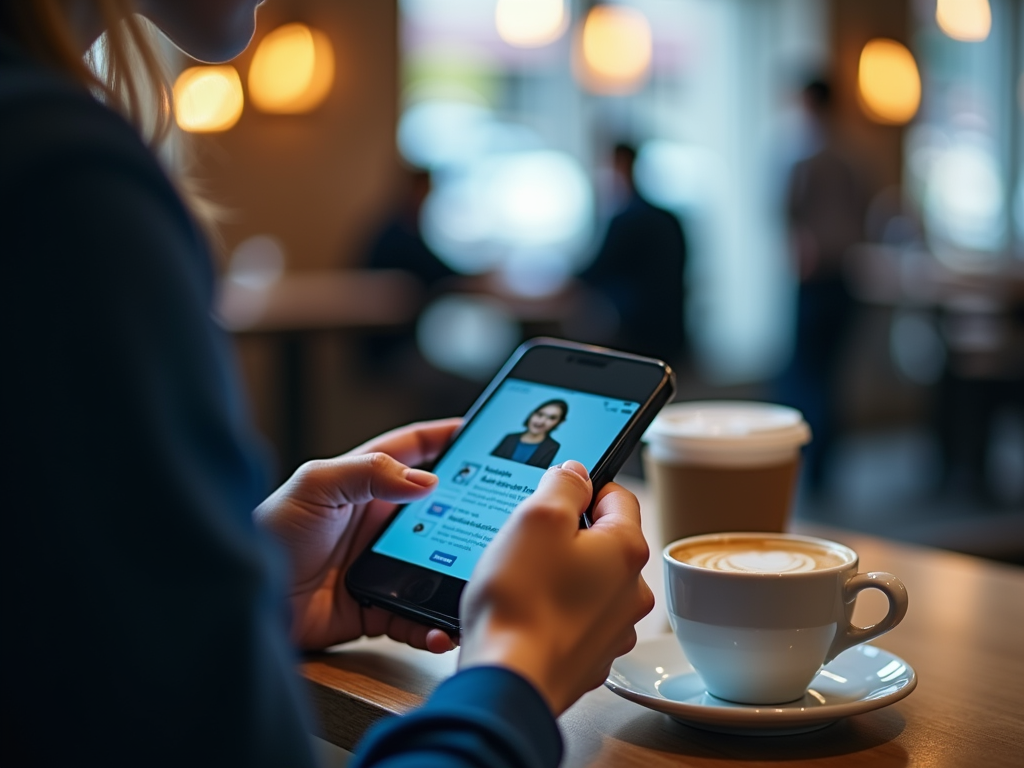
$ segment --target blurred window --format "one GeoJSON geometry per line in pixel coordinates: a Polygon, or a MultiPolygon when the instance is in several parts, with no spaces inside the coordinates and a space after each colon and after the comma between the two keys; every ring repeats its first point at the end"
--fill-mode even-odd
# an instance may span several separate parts
{"type": "Polygon", "coordinates": [[[970,9],[990,12],[990,24],[983,17],[963,19],[960,27],[954,27],[935,3],[914,3],[917,31],[914,47],[921,66],[924,91],[921,112],[906,136],[906,174],[908,185],[923,215],[928,244],[937,257],[953,268],[991,268],[1014,258],[1024,258],[1024,195],[1021,170],[1024,157],[1022,50],[1024,43],[1024,11],[1019,0],[989,0],[970,9]]]}
{"type": "Polygon", "coordinates": [[[720,381],[749,380],[772,373],[787,349],[790,279],[781,211],[780,147],[799,107],[789,95],[805,73],[822,70],[827,58],[827,5],[816,0],[627,0],[620,3],[645,39],[643,73],[619,89],[598,88],[585,70],[582,23],[596,3],[573,0],[402,0],[403,92],[398,142],[405,159],[432,170],[435,188],[423,210],[423,233],[432,247],[452,268],[464,273],[503,272],[505,285],[529,297],[552,292],[592,260],[606,223],[620,199],[611,181],[610,150],[617,140],[638,144],[637,183],[643,195],[682,217],[689,241],[689,329],[703,372],[720,381]]]}

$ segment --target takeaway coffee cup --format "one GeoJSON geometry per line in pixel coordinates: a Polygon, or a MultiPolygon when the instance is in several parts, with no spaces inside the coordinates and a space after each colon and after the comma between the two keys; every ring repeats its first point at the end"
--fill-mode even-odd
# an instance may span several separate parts
{"type": "Polygon", "coordinates": [[[905,587],[895,575],[880,572],[858,573],[858,555],[850,548],[827,540],[790,534],[739,532],[690,537],[667,545],[663,553],[669,621],[687,658],[712,696],[745,704],[775,704],[800,699],[821,668],[844,650],[888,632],[905,617],[908,601],[905,587]],[[883,620],[869,627],[853,626],[851,619],[857,595],[865,589],[878,589],[888,598],[889,608],[883,620]]]}
{"type": "Polygon", "coordinates": [[[662,541],[666,542],[697,534],[727,531],[784,531],[788,522],[800,465],[800,447],[810,441],[810,430],[799,411],[782,406],[757,402],[705,401],[673,404],[664,408],[645,433],[644,465],[655,509],[661,522],[662,541]]]}

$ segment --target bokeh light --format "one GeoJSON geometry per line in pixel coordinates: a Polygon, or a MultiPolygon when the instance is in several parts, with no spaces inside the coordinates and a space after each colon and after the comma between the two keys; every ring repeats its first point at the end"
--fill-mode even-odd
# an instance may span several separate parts
{"type": "Polygon", "coordinates": [[[520,340],[521,333],[518,323],[496,302],[486,297],[467,295],[450,295],[438,299],[424,310],[417,324],[417,342],[422,355],[437,368],[471,379],[483,381],[491,377],[512,352],[520,340]]]}
{"type": "Polygon", "coordinates": [[[267,307],[270,289],[283,275],[285,267],[285,253],[280,241],[269,235],[261,234],[250,237],[238,244],[230,256],[224,282],[221,287],[218,303],[218,315],[229,329],[242,329],[250,327],[259,321],[267,307]]]}
{"type": "Polygon", "coordinates": [[[284,249],[279,240],[269,235],[261,234],[247,238],[237,245],[230,257],[227,273],[229,280],[253,289],[263,289],[279,280],[284,273],[285,265],[284,249]]]}
{"type": "Polygon", "coordinates": [[[244,99],[240,77],[234,67],[230,65],[192,67],[185,70],[178,76],[173,88],[176,122],[184,131],[200,133],[226,131],[237,123],[243,111],[244,99]]]}
{"type": "Polygon", "coordinates": [[[724,161],[714,152],[704,147],[662,139],[647,141],[640,147],[634,170],[634,179],[638,189],[645,198],[657,205],[674,211],[695,210],[703,209],[721,199],[724,194],[722,180],[726,177],[727,171],[724,161]]]}
{"type": "Polygon", "coordinates": [[[250,96],[254,105],[263,112],[281,114],[300,114],[313,110],[325,100],[333,84],[335,72],[334,52],[329,39],[324,33],[300,23],[290,23],[282,26],[267,34],[260,42],[253,57],[248,80],[250,96]]]}
{"type": "Polygon", "coordinates": [[[583,84],[592,91],[607,94],[622,94],[634,91],[643,83],[649,71],[652,55],[652,33],[648,20],[639,10],[627,6],[607,4],[593,7],[584,21],[580,42],[583,70],[582,74],[583,84]]]}
{"type": "Polygon", "coordinates": [[[522,260],[524,249],[577,254],[587,242],[593,219],[593,193],[586,174],[576,159],[564,153],[547,150],[487,154],[473,162],[439,176],[422,212],[423,237],[434,251],[456,271],[473,274],[498,269],[515,251],[522,260]]]}
{"type": "Polygon", "coordinates": [[[988,0],[938,0],[936,7],[936,21],[941,30],[952,39],[967,42],[979,42],[988,38],[991,28],[991,10],[988,0]]]}
{"type": "Polygon", "coordinates": [[[401,154],[410,163],[419,167],[433,169],[455,163],[463,163],[486,150],[490,131],[494,121],[491,111],[479,105],[455,101],[431,100],[421,102],[407,108],[400,118],[398,129],[398,143],[401,154]]]}
{"type": "MultiPolygon", "coordinates": [[[[936,153],[929,169],[924,207],[927,228],[931,236],[949,244],[973,253],[971,258],[976,260],[981,252],[999,253],[1004,246],[1006,234],[1003,180],[993,148],[982,136],[963,135],[950,146],[936,153]]],[[[938,256],[947,260],[965,258],[965,254],[950,255],[939,243],[935,243],[938,256]]]]}
{"type": "Polygon", "coordinates": [[[528,298],[539,298],[553,295],[565,287],[571,275],[572,261],[569,255],[563,251],[538,248],[523,248],[512,251],[501,265],[500,276],[505,289],[515,295],[528,298]]]}
{"type": "Polygon", "coordinates": [[[550,44],[562,36],[568,25],[568,14],[563,0],[498,0],[495,9],[495,26],[499,36],[506,42],[516,47],[538,47],[550,44]]]}
{"type": "Polygon", "coordinates": [[[921,80],[914,57],[904,45],[892,39],[877,38],[866,43],[860,55],[858,78],[858,91],[861,105],[866,115],[875,122],[891,125],[901,125],[910,121],[917,113],[921,97],[921,80]]]}

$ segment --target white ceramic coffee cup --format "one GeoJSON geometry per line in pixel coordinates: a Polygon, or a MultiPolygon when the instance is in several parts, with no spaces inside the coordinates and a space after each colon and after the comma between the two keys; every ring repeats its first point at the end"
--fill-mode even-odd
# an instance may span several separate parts
{"type": "Polygon", "coordinates": [[[881,635],[896,626],[906,614],[909,599],[903,583],[891,573],[858,573],[858,556],[852,549],[831,541],[791,534],[758,532],[713,534],[687,538],[671,543],[663,550],[668,614],[672,628],[686,656],[712,695],[730,701],[752,704],[774,704],[800,699],[820,669],[842,651],[881,635]],[[747,547],[756,554],[725,564],[733,570],[719,570],[678,560],[672,553],[706,546],[740,551],[747,547]],[[890,606],[884,619],[869,627],[854,626],[851,619],[856,597],[862,590],[879,589],[887,598],[890,606]],[[802,571],[781,555],[759,557],[764,553],[779,553],[802,547],[827,551],[835,564],[802,571]],[[768,542],[768,547],[754,547],[754,542],[768,542]]]}

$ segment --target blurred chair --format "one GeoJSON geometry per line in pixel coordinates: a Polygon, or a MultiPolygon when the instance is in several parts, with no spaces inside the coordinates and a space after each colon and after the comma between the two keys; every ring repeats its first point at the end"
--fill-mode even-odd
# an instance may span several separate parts
{"type": "MultiPolygon", "coordinates": [[[[986,293],[972,292],[957,293],[947,297],[938,310],[942,335],[947,348],[946,365],[940,383],[934,422],[941,446],[946,487],[955,490],[963,490],[987,504],[1024,506],[1024,497],[1004,498],[998,478],[993,477],[992,449],[995,443],[995,428],[1000,417],[1024,418],[1024,296],[1016,302],[994,295],[1003,292],[997,289],[986,293]]],[[[1016,477],[1024,477],[1023,465],[1016,468],[1016,477]]]]}

